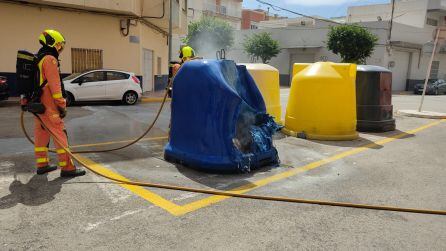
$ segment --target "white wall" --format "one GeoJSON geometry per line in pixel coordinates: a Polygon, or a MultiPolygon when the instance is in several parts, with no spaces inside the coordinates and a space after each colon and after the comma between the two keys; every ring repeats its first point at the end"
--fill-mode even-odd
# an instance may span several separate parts
{"type": "MultiPolygon", "coordinates": [[[[410,69],[411,73],[410,79],[414,79],[421,80],[425,78],[429,61],[431,56],[431,53],[423,52],[421,52],[421,59],[420,56],[419,58],[420,52],[413,52],[412,55],[412,64],[410,69]]],[[[446,79],[446,55],[444,54],[439,54],[437,53],[434,59],[434,61],[440,61],[439,71],[438,78],[442,78],[446,79]]]]}
{"type": "MultiPolygon", "coordinates": [[[[221,6],[226,6],[228,18],[222,16],[218,17],[230,23],[233,28],[237,30],[241,30],[241,18],[242,2],[235,0],[221,0],[221,6]]],[[[203,15],[203,10],[210,9],[215,12],[216,4],[215,0],[188,0],[188,8],[191,8],[195,10],[188,10],[188,21],[189,23],[193,21],[199,20],[203,15]]]]}
{"type": "MultiPolygon", "coordinates": [[[[394,22],[399,23],[405,24],[417,27],[424,27],[428,5],[429,0],[411,0],[409,1],[397,1],[395,5],[394,18],[394,22]]],[[[376,5],[353,6],[348,8],[347,19],[349,23],[378,21],[378,16],[382,18],[382,20],[386,21],[390,20],[391,14],[391,9],[392,9],[390,4],[380,4],[376,5]]]]}
{"type": "MultiPolygon", "coordinates": [[[[235,36],[234,45],[228,53],[228,57],[238,62],[249,62],[250,58],[244,53],[242,44],[246,36],[249,36],[255,33],[266,32],[270,33],[272,38],[279,41],[281,52],[276,58],[272,59],[270,64],[279,69],[281,74],[289,74],[289,66],[290,54],[297,53],[311,53],[315,55],[315,60],[318,61],[326,60],[328,61],[339,62],[340,58],[326,49],[327,34],[329,30],[329,25],[325,22],[320,23],[316,23],[317,27],[289,27],[277,29],[244,30],[236,31],[235,36]]],[[[380,39],[377,43],[384,44],[386,40],[387,31],[383,28],[387,26],[387,23],[377,22],[367,24],[372,32],[378,35],[380,39]]],[[[374,55],[369,60],[380,65],[388,63],[383,61],[383,54],[385,50],[382,46],[378,46],[374,55]]]]}

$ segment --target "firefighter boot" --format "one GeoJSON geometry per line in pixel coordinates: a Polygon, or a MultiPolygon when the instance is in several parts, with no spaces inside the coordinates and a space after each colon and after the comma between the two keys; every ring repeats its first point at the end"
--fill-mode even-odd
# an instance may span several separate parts
{"type": "Polygon", "coordinates": [[[57,166],[52,166],[48,165],[43,167],[38,167],[37,170],[37,174],[39,175],[43,175],[43,174],[57,170],[57,166]]]}
{"type": "Polygon", "coordinates": [[[62,170],[61,173],[61,175],[59,176],[64,177],[75,177],[82,176],[86,174],[86,171],[82,169],[76,168],[73,170],[66,171],[62,170]]]}

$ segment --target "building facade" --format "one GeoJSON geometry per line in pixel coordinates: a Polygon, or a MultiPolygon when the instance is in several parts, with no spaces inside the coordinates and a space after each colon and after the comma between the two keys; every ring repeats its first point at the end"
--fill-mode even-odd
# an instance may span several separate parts
{"type": "MultiPolygon", "coordinates": [[[[411,90],[414,84],[421,82],[425,79],[428,64],[432,51],[433,33],[438,26],[445,24],[446,6],[446,1],[411,0],[413,1],[396,1],[396,8],[405,8],[406,11],[396,14],[391,34],[386,12],[374,11],[378,9],[388,11],[391,6],[387,4],[385,8],[380,5],[375,5],[352,7],[348,10],[349,16],[345,18],[337,18],[336,20],[358,23],[378,36],[379,40],[372,56],[367,59],[367,64],[377,65],[389,68],[393,74],[393,90],[398,91],[411,90]],[[410,6],[406,7],[398,7],[399,4],[410,6]],[[366,13],[369,19],[363,18],[366,13]],[[420,14],[420,6],[423,6],[420,14]],[[371,18],[371,12],[375,17],[371,18]],[[420,22],[420,16],[424,17],[420,22]],[[408,11],[414,9],[418,11],[408,11]]],[[[259,30],[245,30],[236,32],[236,41],[228,56],[238,62],[249,62],[256,61],[244,53],[242,44],[245,37],[258,32],[269,32],[274,39],[278,40],[281,46],[281,51],[277,57],[272,59],[270,64],[279,69],[281,76],[281,85],[289,85],[292,63],[311,63],[319,61],[327,61],[340,62],[341,58],[330,52],[326,47],[327,35],[331,26],[338,25],[334,20],[326,21],[307,18],[291,19],[259,22],[259,30]]],[[[430,78],[437,79],[446,79],[446,47],[442,44],[436,54],[430,78]]]]}
{"type": "Polygon", "coordinates": [[[248,29],[258,29],[258,23],[262,21],[265,21],[267,17],[267,13],[262,10],[257,10],[243,9],[242,12],[242,20],[241,29],[245,30],[248,29]]]}
{"type": "Polygon", "coordinates": [[[224,20],[230,23],[233,28],[237,30],[241,29],[242,11],[242,4],[243,0],[188,0],[188,18],[189,22],[199,20],[203,16],[213,16],[224,20]]]}
{"type": "MultiPolygon", "coordinates": [[[[44,29],[57,29],[65,36],[67,42],[65,49],[60,58],[61,62],[61,71],[63,75],[99,68],[106,68],[133,72],[141,78],[143,91],[152,91],[159,88],[157,79],[164,79],[168,72],[168,48],[169,0],[98,0],[84,1],[68,0],[62,1],[44,0],[34,0],[24,4],[18,1],[0,2],[0,23],[7,32],[8,36],[2,36],[2,44],[0,51],[2,58],[0,62],[0,74],[8,77],[12,95],[16,95],[15,76],[16,51],[24,49],[34,53],[40,48],[38,37],[44,29]]],[[[187,9],[186,0],[174,1],[173,27],[175,33],[185,33],[187,25],[186,20],[187,9]]]]}

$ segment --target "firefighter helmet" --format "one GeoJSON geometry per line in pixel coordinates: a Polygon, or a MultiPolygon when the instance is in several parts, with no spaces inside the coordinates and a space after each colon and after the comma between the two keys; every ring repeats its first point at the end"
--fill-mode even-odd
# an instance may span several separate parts
{"type": "Polygon", "coordinates": [[[39,37],[39,40],[40,44],[45,45],[50,47],[54,47],[58,44],[60,44],[63,48],[63,46],[65,43],[65,39],[61,33],[55,30],[44,30],[39,37]]]}

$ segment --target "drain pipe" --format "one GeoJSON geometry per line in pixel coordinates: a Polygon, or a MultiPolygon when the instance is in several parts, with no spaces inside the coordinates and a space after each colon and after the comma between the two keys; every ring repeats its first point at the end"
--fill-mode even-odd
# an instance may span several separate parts
{"type": "Polygon", "coordinates": [[[172,61],[171,60],[172,54],[172,16],[173,12],[172,8],[173,0],[169,0],[169,22],[168,39],[168,62],[172,61]]]}

